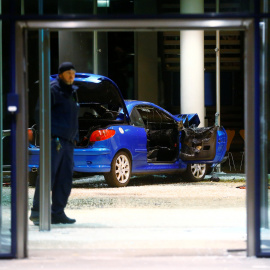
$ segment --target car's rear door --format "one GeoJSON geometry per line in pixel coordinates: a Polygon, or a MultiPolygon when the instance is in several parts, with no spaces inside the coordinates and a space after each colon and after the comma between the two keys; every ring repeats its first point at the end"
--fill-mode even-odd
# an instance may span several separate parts
{"type": "Polygon", "coordinates": [[[131,145],[133,150],[133,161],[132,168],[133,172],[140,171],[140,169],[146,166],[147,164],[147,136],[144,123],[141,117],[136,108],[135,106],[131,111],[130,116],[130,137],[129,135],[131,145]]]}

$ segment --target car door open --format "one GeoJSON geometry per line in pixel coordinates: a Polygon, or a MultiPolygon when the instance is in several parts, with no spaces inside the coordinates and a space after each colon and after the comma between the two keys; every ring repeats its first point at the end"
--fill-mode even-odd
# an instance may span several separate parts
{"type": "Polygon", "coordinates": [[[205,127],[201,128],[195,127],[191,127],[183,128],[181,134],[180,143],[181,141],[180,159],[187,162],[192,163],[196,162],[197,163],[220,163],[222,160],[226,151],[227,137],[224,127],[214,126],[209,127],[205,127]]]}

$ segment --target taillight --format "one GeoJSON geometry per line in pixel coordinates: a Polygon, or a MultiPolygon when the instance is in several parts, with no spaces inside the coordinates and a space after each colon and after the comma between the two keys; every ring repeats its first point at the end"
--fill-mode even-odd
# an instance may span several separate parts
{"type": "Polygon", "coordinates": [[[114,136],[115,134],[115,130],[112,130],[106,129],[104,130],[97,130],[92,133],[90,138],[90,142],[102,141],[110,138],[114,136]]]}
{"type": "Polygon", "coordinates": [[[28,139],[30,143],[32,143],[34,138],[33,130],[32,129],[28,129],[28,139]]]}

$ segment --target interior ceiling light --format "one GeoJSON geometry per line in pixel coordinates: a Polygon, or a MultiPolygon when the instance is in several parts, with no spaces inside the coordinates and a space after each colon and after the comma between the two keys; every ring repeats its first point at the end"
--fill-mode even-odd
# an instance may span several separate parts
{"type": "Polygon", "coordinates": [[[109,7],[110,5],[110,0],[97,0],[97,6],[100,7],[109,7]]]}
{"type": "Polygon", "coordinates": [[[208,23],[207,24],[211,27],[218,27],[222,26],[222,23],[220,21],[216,20],[210,20],[206,22],[208,23]]]}

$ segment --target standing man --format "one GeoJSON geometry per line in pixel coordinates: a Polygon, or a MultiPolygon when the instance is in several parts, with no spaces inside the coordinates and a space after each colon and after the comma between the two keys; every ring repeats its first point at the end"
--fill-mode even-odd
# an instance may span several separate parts
{"type": "MultiPolygon", "coordinates": [[[[68,62],[64,62],[59,66],[58,77],[50,83],[51,93],[51,134],[52,138],[51,143],[51,184],[52,194],[51,217],[51,224],[57,224],[61,223],[66,224],[71,224],[77,221],[68,217],[67,217],[64,211],[72,188],[73,164],[74,163],[73,159],[74,145],[79,138],[78,131],[78,118],[79,106],[77,102],[77,87],[73,85],[75,77],[75,69],[72,63],[68,62]]],[[[39,175],[36,182],[36,186],[31,213],[30,219],[35,225],[39,225],[39,191],[40,193],[39,175]]]]}

